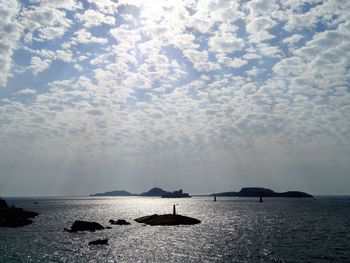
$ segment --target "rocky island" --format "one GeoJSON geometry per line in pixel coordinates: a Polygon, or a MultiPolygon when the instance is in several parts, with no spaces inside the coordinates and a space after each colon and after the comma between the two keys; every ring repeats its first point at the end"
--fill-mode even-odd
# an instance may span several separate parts
{"type": "Polygon", "coordinates": [[[64,228],[64,232],[65,231],[72,233],[76,233],[82,231],[88,231],[93,232],[97,230],[102,230],[106,228],[96,222],[92,222],[86,221],[76,220],[71,227],[71,229],[64,228]]]}
{"type": "Polygon", "coordinates": [[[181,189],[178,191],[174,191],[173,193],[169,193],[161,196],[163,197],[161,198],[190,198],[191,196],[187,193],[183,193],[183,190],[181,189]]]}
{"type": "Polygon", "coordinates": [[[162,226],[181,225],[190,225],[199,224],[201,221],[197,219],[189,217],[176,214],[169,214],[159,215],[156,214],[147,216],[135,219],[136,222],[141,223],[147,224],[153,226],[162,226]]]}
{"type": "Polygon", "coordinates": [[[21,208],[13,207],[15,206],[9,207],[6,202],[6,201],[0,198],[0,227],[20,227],[28,225],[34,222],[29,218],[33,218],[39,214],[35,212],[26,211],[21,208]]]}
{"type": "Polygon", "coordinates": [[[123,190],[118,190],[114,191],[111,191],[102,193],[90,194],[90,196],[133,196],[136,194],[131,194],[130,192],[123,190]]]}
{"type": "Polygon", "coordinates": [[[192,225],[201,223],[201,221],[197,219],[189,217],[176,214],[176,205],[173,205],[173,213],[171,214],[167,214],[161,215],[155,214],[138,218],[133,221],[135,221],[139,223],[147,224],[153,226],[163,226],[184,225],[192,225]]]}
{"type": "Polygon", "coordinates": [[[244,187],[246,188],[242,188],[239,192],[229,192],[215,193],[211,195],[214,196],[224,196],[245,197],[281,197],[300,198],[308,198],[313,197],[313,196],[307,193],[302,192],[298,191],[290,191],[278,193],[270,189],[258,187],[244,187]]]}

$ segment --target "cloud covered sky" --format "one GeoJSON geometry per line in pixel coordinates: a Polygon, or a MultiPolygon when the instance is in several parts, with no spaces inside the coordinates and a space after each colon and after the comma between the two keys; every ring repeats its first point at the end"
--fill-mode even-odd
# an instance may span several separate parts
{"type": "Polygon", "coordinates": [[[207,193],[232,190],[245,186],[258,186],[269,187],[277,191],[299,190],[317,194],[349,194],[350,176],[350,1],[344,0],[307,1],[299,0],[244,1],[224,0],[151,1],[73,0],[0,0],[0,195],[82,195],[94,192],[118,189],[140,192],[156,185],[169,189],[181,188],[192,193],[207,193]]]}

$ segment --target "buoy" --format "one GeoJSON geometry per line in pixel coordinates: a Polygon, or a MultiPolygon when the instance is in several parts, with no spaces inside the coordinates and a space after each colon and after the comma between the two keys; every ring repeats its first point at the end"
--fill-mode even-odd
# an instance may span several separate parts
{"type": "Polygon", "coordinates": [[[176,215],[176,211],[175,204],[173,206],[173,215],[176,215]]]}
{"type": "Polygon", "coordinates": [[[260,196],[260,198],[259,202],[262,203],[263,201],[262,196],[260,196]]]}
{"type": "Polygon", "coordinates": [[[216,195],[214,195],[214,201],[218,201],[216,199],[216,195]]]}

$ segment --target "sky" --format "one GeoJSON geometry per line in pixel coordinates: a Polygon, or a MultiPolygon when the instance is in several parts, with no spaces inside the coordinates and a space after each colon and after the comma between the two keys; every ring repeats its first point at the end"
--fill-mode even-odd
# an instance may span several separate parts
{"type": "Polygon", "coordinates": [[[350,1],[344,0],[307,1],[299,0],[240,0],[185,0],[181,1],[91,0],[0,0],[0,196],[86,195],[92,193],[123,189],[137,194],[156,186],[169,190],[183,189],[193,194],[201,194],[237,190],[246,186],[268,187],[276,191],[298,190],[316,194],[350,194],[350,1]]]}

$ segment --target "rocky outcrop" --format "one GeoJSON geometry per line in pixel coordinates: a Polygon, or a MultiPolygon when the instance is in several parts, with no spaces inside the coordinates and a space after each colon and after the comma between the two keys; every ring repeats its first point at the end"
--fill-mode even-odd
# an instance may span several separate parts
{"type": "Polygon", "coordinates": [[[99,239],[89,242],[89,245],[108,245],[108,239],[99,239]]]}
{"type": "Polygon", "coordinates": [[[176,214],[169,214],[159,215],[156,214],[152,215],[146,216],[133,220],[139,223],[142,223],[154,226],[159,225],[167,226],[174,225],[190,225],[199,224],[201,221],[197,219],[189,217],[176,214]]]}
{"type": "Polygon", "coordinates": [[[21,208],[13,207],[8,207],[8,206],[5,200],[1,199],[0,200],[0,227],[20,227],[28,225],[34,222],[29,218],[33,218],[38,215],[38,213],[29,211],[26,211],[21,208]]]}
{"type": "Polygon", "coordinates": [[[64,230],[69,232],[74,233],[81,231],[89,231],[93,232],[97,230],[101,230],[105,229],[103,226],[96,222],[83,221],[79,221],[79,220],[74,222],[70,229],[65,228],[64,230]]]}
{"type": "Polygon", "coordinates": [[[109,219],[109,223],[113,225],[129,225],[132,223],[125,221],[127,220],[122,219],[118,219],[117,221],[111,219],[110,221],[109,219]]]}

